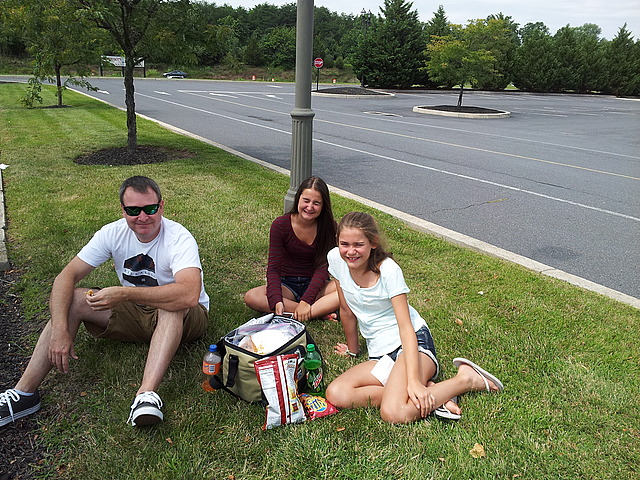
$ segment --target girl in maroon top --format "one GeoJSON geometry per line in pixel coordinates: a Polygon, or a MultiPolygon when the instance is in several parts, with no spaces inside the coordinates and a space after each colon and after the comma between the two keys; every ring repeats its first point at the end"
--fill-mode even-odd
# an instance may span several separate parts
{"type": "Polygon", "coordinates": [[[336,318],[335,312],[340,305],[335,286],[329,279],[327,259],[326,255],[336,242],[336,226],[332,212],[328,187],[322,179],[312,176],[302,182],[296,193],[292,209],[286,214],[275,219],[270,228],[269,254],[267,272],[267,284],[250,290],[245,294],[244,301],[251,308],[260,312],[293,313],[293,317],[301,321],[305,321],[311,318],[336,318]]]}

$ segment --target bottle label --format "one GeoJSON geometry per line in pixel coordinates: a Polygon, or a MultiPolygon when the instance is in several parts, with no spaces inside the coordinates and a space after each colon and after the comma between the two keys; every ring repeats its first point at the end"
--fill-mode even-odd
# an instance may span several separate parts
{"type": "Polygon", "coordinates": [[[214,363],[203,362],[203,366],[202,369],[204,374],[209,375],[217,375],[220,371],[220,367],[221,363],[220,362],[214,363]]]}
{"type": "Polygon", "coordinates": [[[323,372],[321,367],[307,372],[307,382],[308,388],[310,392],[319,392],[322,390],[323,372]]]}

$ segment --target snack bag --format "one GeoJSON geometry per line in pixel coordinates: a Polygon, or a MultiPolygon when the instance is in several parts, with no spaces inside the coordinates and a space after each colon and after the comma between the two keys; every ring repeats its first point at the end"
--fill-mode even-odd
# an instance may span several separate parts
{"type": "Polygon", "coordinates": [[[338,412],[336,407],[322,397],[305,393],[299,394],[299,397],[302,402],[306,413],[309,420],[312,420],[333,414],[338,412]]]}
{"type": "Polygon", "coordinates": [[[265,423],[261,429],[265,430],[277,426],[292,423],[303,423],[306,419],[304,410],[298,396],[296,379],[299,359],[298,354],[288,354],[268,357],[254,362],[254,368],[264,396],[267,402],[265,423]]]}

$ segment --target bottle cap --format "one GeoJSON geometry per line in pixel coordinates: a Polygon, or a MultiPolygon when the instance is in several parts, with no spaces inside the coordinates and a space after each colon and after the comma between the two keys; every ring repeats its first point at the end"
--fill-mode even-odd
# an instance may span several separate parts
{"type": "Polygon", "coordinates": [[[209,346],[209,352],[213,352],[217,351],[217,345],[213,344],[209,346]]]}
{"type": "Polygon", "coordinates": [[[315,345],[313,344],[308,344],[307,347],[307,351],[315,351],[315,345]]]}

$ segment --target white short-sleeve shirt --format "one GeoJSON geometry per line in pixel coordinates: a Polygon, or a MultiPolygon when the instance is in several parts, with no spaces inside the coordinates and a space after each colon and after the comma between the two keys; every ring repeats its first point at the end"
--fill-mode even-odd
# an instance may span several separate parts
{"type": "MultiPolygon", "coordinates": [[[[399,330],[391,300],[395,296],[409,292],[401,268],[393,259],[387,258],[380,264],[380,277],[374,286],[365,288],[358,286],[352,278],[347,263],[340,257],[339,248],[335,247],[328,253],[329,273],[339,281],[347,304],[356,317],[361,334],[366,339],[368,352],[370,357],[380,356],[391,352],[401,345],[399,330]]],[[[409,310],[412,324],[415,331],[427,324],[415,309],[409,305],[409,310]]]]}
{"type": "MultiPolygon", "coordinates": [[[[202,268],[196,241],[189,231],[180,224],[163,217],[159,233],[153,241],[146,243],[140,242],[123,218],[103,226],[81,250],[77,256],[82,260],[95,268],[112,257],[121,285],[138,287],[151,286],[161,286],[175,282],[175,274],[183,269],[193,267],[198,268],[202,279],[202,268]]],[[[209,310],[209,298],[202,283],[199,299],[199,303],[209,310]]]]}

